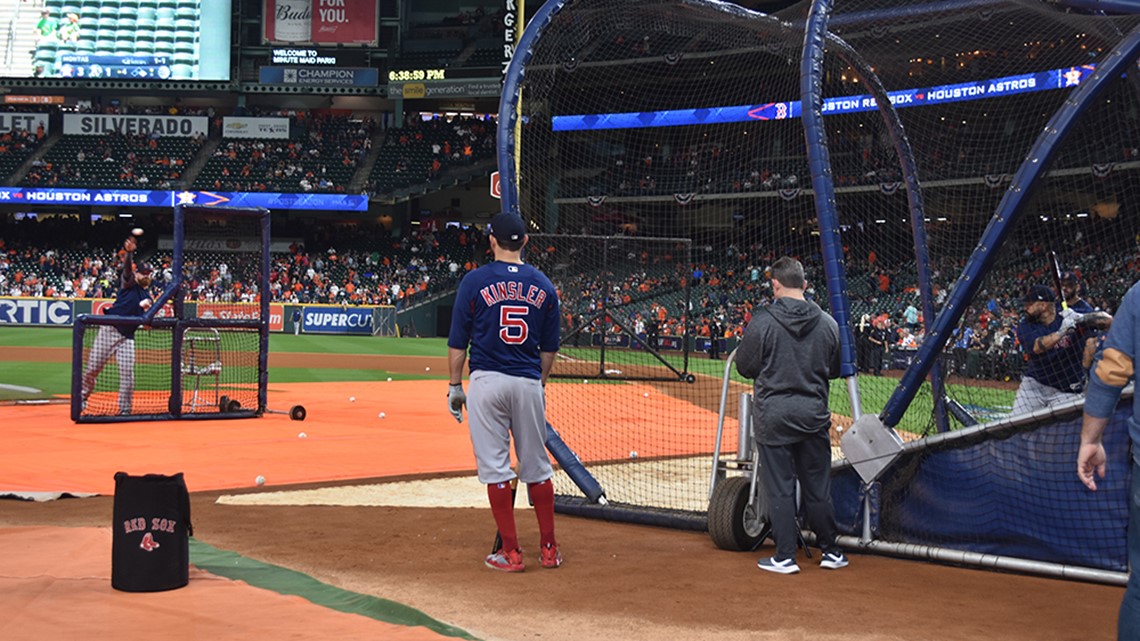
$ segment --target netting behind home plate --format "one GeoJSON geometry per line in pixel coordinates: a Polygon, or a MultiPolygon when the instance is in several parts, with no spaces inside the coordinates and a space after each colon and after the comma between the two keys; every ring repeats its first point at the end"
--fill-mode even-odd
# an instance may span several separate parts
{"type": "MultiPolygon", "coordinates": [[[[692,457],[699,457],[708,471],[716,416],[714,407],[718,385],[713,377],[692,374],[690,355],[708,345],[709,331],[692,323],[691,283],[694,277],[691,242],[687,239],[532,234],[526,259],[547,274],[559,291],[562,316],[561,347],[546,391],[548,419],[590,468],[613,502],[695,511],[703,510],[705,498],[700,488],[679,480],[693,473],[692,457]]],[[[573,493],[574,485],[560,475],[556,481],[558,492],[573,493]]]]}
{"type": "Polygon", "coordinates": [[[232,208],[176,207],[172,253],[156,255],[155,306],[143,317],[84,315],[75,320],[73,348],[72,419],[78,421],[149,420],[178,418],[247,417],[260,415],[265,407],[269,320],[269,307],[260,295],[268,290],[269,211],[232,208]]]}
{"type": "MultiPolygon", "coordinates": [[[[1075,276],[1070,287],[1092,305],[1114,310],[1121,293],[1135,279],[1140,123],[1136,60],[1139,18],[1070,13],[1050,3],[1022,1],[917,4],[904,0],[853,0],[836,4],[819,60],[801,61],[808,28],[809,2],[783,11],[778,20],[717,1],[551,0],[527,28],[503,92],[518,101],[519,143],[500,137],[500,149],[518,158],[518,174],[502,159],[504,206],[520,211],[541,228],[691,237],[694,249],[693,322],[724,318],[734,332],[742,329],[751,306],[769,303],[766,269],[780,255],[798,256],[808,270],[809,295],[838,318],[845,331],[844,375],[857,377],[857,409],[841,385],[832,396],[832,412],[849,419],[861,410],[915,436],[954,431],[969,425],[1033,420],[1014,410],[1016,390],[1027,378],[1037,337],[1018,328],[1029,315],[1055,335],[1061,324],[1052,300],[1022,301],[1033,285],[1039,299],[1066,287],[1053,281],[1053,264],[1075,276]]],[[[1048,430],[1066,415],[1061,409],[1036,421],[1043,435],[908,459],[912,467],[881,505],[892,518],[928,518],[953,526],[952,507],[1039,504],[1040,512],[990,512],[959,531],[948,527],[932,540],[943,546],[1054,561],[1047,512],[1096,511],[1062,462],[1073,457],[1069,442],[1048,430]],[[1015,468],[1007,484],[985,472],[1010,461],[1009,443],[1032,465],[1047,459],[1050,483],[1024,482],[1015,468]],[[977,475],[977,485],[929,484],[921,471],[950,460],[977,475]],[[933,512],[902,512],[916,500],[933,512]]],[[[1037,362],[1037,382],[1079,395],[1099,337],[1097,328],[1084,325],[1037,349],[1057,353],[1037,362]]],[[[1080,535],[1085,548],[1100,548],[1121,535],[1115,519],[1098,533],[1080,535]]],[[[1029,394],[1043,413],[1054,411],[1039,389],[1029,394]]],[[[909,541],[906,527],[888,534],[909,541]]],[[[515,108],[500,108],[506,125],[515,108]]]]}

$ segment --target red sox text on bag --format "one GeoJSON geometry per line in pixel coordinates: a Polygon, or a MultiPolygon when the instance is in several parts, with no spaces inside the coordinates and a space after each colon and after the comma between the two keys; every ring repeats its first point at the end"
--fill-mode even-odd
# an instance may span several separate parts
{"type": "MultiPolygon", "coordinates": [[[[150,530],[170,533],[174,533],[177,525],[177,521],[165,518],[154,517],[150,519],[150,530]]],[[[147,530],[147,517],[138,517],[123,521],[124,532],[129,533],[147,530]]]]}

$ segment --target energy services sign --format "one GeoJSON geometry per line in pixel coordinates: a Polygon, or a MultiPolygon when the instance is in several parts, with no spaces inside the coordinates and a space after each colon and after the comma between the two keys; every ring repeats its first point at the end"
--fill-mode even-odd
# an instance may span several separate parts
{"type": "Polygon", "coordinates": [[[259,83],[264,84],[300,85],[308,87],[364,86],[376,87],[379,83],[379,70],[374,68],[356,68],[284,67],[268,66],[259,68],[259,83]]]}

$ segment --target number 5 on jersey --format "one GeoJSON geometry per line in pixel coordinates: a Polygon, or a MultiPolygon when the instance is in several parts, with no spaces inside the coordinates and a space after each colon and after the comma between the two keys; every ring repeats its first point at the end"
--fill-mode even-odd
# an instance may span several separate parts
{"type": "Polygon", "coordinates": [[[525,318],[529,313],[530,308],[526,306],[515,306],[503,305],[500,309],[500,330],[499,335],[501,340],[508,345],[516,345],[523,344],[527,339],[529,332],[529,327],[525,318]]]}

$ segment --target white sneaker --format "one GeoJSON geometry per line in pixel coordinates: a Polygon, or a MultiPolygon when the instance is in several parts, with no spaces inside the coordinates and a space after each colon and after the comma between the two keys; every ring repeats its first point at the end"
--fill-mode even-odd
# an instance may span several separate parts
{"type": "Polygon", "coordinates": [[[846,567],[849,563],[847,558],[842,551],[838,551],[834,552],[824,552],[819,566],[826,569],[838,569],[846,567]]]}
{"type": "Polygon", "coordinates": [[[775,557],[763,558],[757,561],[758,568],[765,571],[781,574],[791,574],[798,573],[800,570],[794,559],[790,559],[780,560],[775,557]]]}

